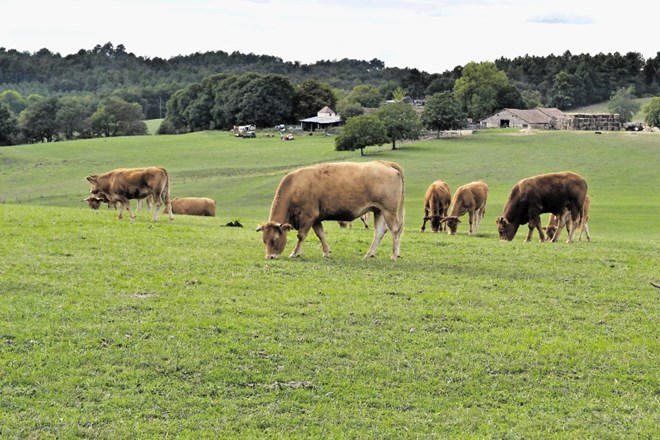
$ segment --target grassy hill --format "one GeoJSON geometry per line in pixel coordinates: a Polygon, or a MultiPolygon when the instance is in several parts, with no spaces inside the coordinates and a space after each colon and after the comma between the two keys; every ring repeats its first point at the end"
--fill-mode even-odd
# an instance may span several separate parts
{"type": "Polygon", "coordinates": [[[660,356],[658,291],[648,283],[660,277],[660,193],[658,136],[654,133],[594,133],[493,130],[459,138],[407,143],[394,152],[387,146],[368,149],[369,156],[334,151],[332,137],[302,136],[289,143],[275,138],[238,139],[220,132],[83,141],[0,148],[0,437],[15,438],[367,438],[654,438],[659,420],[660,356]],[[362,261],[373,235],[357,223],[348,231],[329,221],[324,225],[333,256],[323,259],[317,237],[309,236],[300,259],[264,260],[264,246],[253,227],[266,219],[275,188],[286,171],[319,161],[393,159],[406,169],[406,225],[399,262],[388,261],[391,238],[387,233],[375,259],[362,261]],[[593,242],[524,244],[525,226],[512,242],[499,242],[494,223],[512,186],[521,178],[540,173],[569,169],[586,176],[592,201],[590,224],[593,242]],[[170,169],[173,196],[210,196],[218,202],[217,218],[177,216],[171,225],[163,218],[155,224],[143,211],[133,223],[118,221],[114,210],[91,211],[81,200],[89,191],[85,176],[119,167],[161,165],[170,169]],[[487,212],[478,236],[468,236],[465,218],[457,236],[421,232],[423,191],[436,178],[447,180],[452,190],[469,181],[482,178],[491,186],[487,212]],[[227,221],[239,219],[245,228],[223,227],[227,221]]]}

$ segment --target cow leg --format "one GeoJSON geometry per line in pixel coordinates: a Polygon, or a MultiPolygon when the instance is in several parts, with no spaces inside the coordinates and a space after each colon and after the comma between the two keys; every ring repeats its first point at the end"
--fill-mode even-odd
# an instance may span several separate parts
{"type": "Polygon", "coordinates": [[[533,233],[534,229],[537,229],[539,233],[540,241],[541,242],[545,241],[545,236],[542,230],[540,218],[538,215],[534,218],[530,217],[528,224],[529,231],[525,241],[530,243],[533,233]]]}
{"type": "Polygon", "coordinates": [[[309,224],[304,226],[301,226],[299,230],[298,229],[297,240],[298,240],[295,248],[288,258],[298,258],[301,253],[302,245],[304,241],[308,234],[310,228],[309,224]]]}
{"type": "Polygon", "coordinates": [[[387,230],[387,225],[384,218],[383,214],[380,212],[374,212],[374,238],[368,251],[364,257],[364,259],[370,258],[375,256],[376,251],[383,237],[387,230]]]}
{"type": "Polygon", "coordinates": [[[572,206],[570,215],[572,216],[570,218],[571,222],[570,229],[568,232],[568,236],[567,243],[572,243],[577,224],[580,218],[580,212],[576,210],[575,210],[572,206]]]}
{"type": "MultiPolygon", "coordinates": [[[[153,219],[154,222],[158,221],[159,217],[160,210],[162,198],[161,196],[155,197],[154,195],[153,199],[155,199],[155,209],[153,219]]],[[[152,195],[148,196],[148,199],[152,199],[152,195]]]]}
{"type": "Polygon", "coordinates": [[[392,253],[390,259],[395,261],[399,258],[400,252],[400,244],[401,236],[403,232],[403,223],[399,221],[396,215],[392,215],[385,213],[383,217],[387,227],[391,232],[393,241],[392,253]]]}
{"type": "MultiPolygon", "coordinates": [[[[420,229],[421,232],[424,232],[425,230],[425,226],[429,218],[429,217],[424,216],[423,223],[420,229]]],[[[441,226],[442,228],[442,223],[441,226]]]]}
{"type": "Polygon", "coordinates": [[[322,246],[323,252],[324,257],[329,257],[330,251],[329,245],[328,245],[324,235],[324,230],[321,222],[320,222],[313,225],[313,229],[320,241],[322,246]]]}
{"type": "Polygon", "coordinates": [[[475,212],[474,210],[470,210],[468,211],[469,223],[469,235],[472,235],[476,233],[476,219],[475,212]]]}
{"type": "Polygon", "coordinates": [[[580,233],[578,238],[581,242],[583,231],[586,235],[586,240],[589,241],[590,241],[590,235],[588,227],[588,223],[585,221],[586,222],[582,223],[580,233]]]}

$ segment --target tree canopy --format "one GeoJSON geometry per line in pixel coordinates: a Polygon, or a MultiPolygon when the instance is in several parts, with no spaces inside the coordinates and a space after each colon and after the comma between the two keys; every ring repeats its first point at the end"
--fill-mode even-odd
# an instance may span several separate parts
{"type": "Polygon", "coordinates": [[[354,151],[359,149],[362,155],[364,155],[364,148],[376,145],[381,145],[389,141],[388,140],[385,126],[380,119],[372,115],[364,115],[360,116],[356,116],[348,120],[335,140],[335,149],[338,151],[354,151]]]}

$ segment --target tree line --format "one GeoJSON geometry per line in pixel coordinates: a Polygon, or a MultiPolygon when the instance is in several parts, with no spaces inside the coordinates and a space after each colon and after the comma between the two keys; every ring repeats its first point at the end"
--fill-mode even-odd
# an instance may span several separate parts
{"type": "MultiPolygon", "coordinates": [[[[460,107],[461,116],[478,120],[502,108],[529,108],[549,106],[565,110],[604,101],[625,89],[634,97],[660,94],[660,53],[646,61],[638,52],[574,56],[568,51],[560,56],[501,58],[493,62],[471,63],[440,73],[386,67],[381,60],[324,60],[311,64],[284,61],[278,57],[217,51],[162,59],[137,56],[121,45],[104,44],[63,57],[46,49],[31,53],[0,48],[0,145],[102,136],[141,134],[145,129],[140,119],[164,119],[163,133],[178,133],[209,129],[225,129],[237,124],[252,123],[262,126],[296,122],[310,116],[327,104],[346,118],[362,115],[365,108],[376,108],[385,102],[400,100],[402,96],[428,101],[434,95],[442,94],[447,105],[460,107]]],[[[456,115],[448,114],[442,117],[453,121],[456,115]]],[[[425,125],[434,129],[438,124],[425,125]]]]}

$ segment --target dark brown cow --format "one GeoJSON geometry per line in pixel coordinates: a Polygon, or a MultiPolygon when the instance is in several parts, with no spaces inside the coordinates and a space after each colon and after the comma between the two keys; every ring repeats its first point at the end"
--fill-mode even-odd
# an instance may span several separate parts
{"type": "Polygon", "coordinates": [[[480,180],[468,183],[458,188],[454,194],[450,211],[450,215],[442,219],[442,222],[446,222],[449,235],[456,235],[461,216],[467,212],[469,216],[469,235],[473,235],[477,233],[485,213],[489,189],[486,183],[480,180]]]}
{"type": "Polygon", "coordinates": [[[441,222],[442,218],[446,217],[451,201],[451,195],[449,187],[447,183],[441,180],[436,180],[428,187],[424,197],[424,214],[423,223],[421,227],[421,232],[425,231],[426,222],[430,220],[432,232],[445,231],[445,223],[441,222]]]}
{"type": "Polygon", "coordinates": [[[256,230],[262,232],[262,239],[266,246],[266,258],[277,258],[283,251],[286,245],[288,231],[296,228],[298,241],[290,257],[296,257],[300,255],[303,242],[312,228],[321,242],[324,256],[328,258],[330,250],[325,238],[322,224],[323,220],[342,221],[351,221],[368,212],[374,212],[374,238],[365,258],[373,257],[383,236],[389,228],[393,237],[393,245],[391,259],[396,260],[399,255],[401,235],[404,227],[404,174],[402,168],[395,163],[383,161],[374,161],[365,163],[327,163],[301,168],[286,175],[279,184],[271,207],[269,221],[258,226],[256,230]]]}
{"type": "MultiPolygon", "coordinates": [[[[577,224],[587,193],[587,184],[584,178],[572,172],[563,172],[539,175],[520,180],[512,189],[503,210],[503,214],[496,221],[500,239],[509,241],[513,239],[520,225],[528,223],[529,230],[526,241],[530,241],[534,229],[538,230],[541,242],[545,240],[541,225],[540,214],[545,213],[551,213],[557,216],[561,216],[564,210],[568,210],[571,222],[577,224]]],[[[572,242],[575,228],[571,228],[567,242],[572,242]]],[[[552,238],[552,241],[557,241],[559,228],[552,238]]]]}
{"type": "MultiPolygon", "coordinates": [[[[546,233],[546,242],[554,237],[555,233],[559,236],[563,227],[568,224],[570,217],[569,211],[566,208],[560,217],[555,216],[554,214],[550,214],[547,225],[543,228],[546,233]],[[559,227],[559,233],[556,232],[559,227]]],[[[588,221],[590,205],[590,197],[587,195],[584,202],[577,225],[575,227],[581,231],[577,239],[581,241],[583,233],[586,233],[586,237],[587,241],[590,241],[590,235],[588,227],[588,221]]],[[[570,232],[571,225],[567,225],[567,230],[570,232]]]]}
{"type": "Polygon", "coordinates": [[[119,210],[118,219],[122,218],[124,209],[128,210],[131,221],[135,218],[135,214],[131,211],[130,204],[131,199],[139,200],[152,197],[156,205],[153,220],[157,222],[162,202],[166,204],[170,222],[173,218],[170,197],[169,179],[167,169],[158,167],[149,167],[147,168],[118,169],[99,175],[91,175],[86,178],[91,184],[90,193],[100,198],[105,198],[111,204],[119,203],[119,210]]]}
{"type": "Polygon", "coordinates": [[[176,197],[171,202],[173,214],[203,216],[215,216],[216,210],[216,203],[213,199],[198,197],[176,197]]]}

